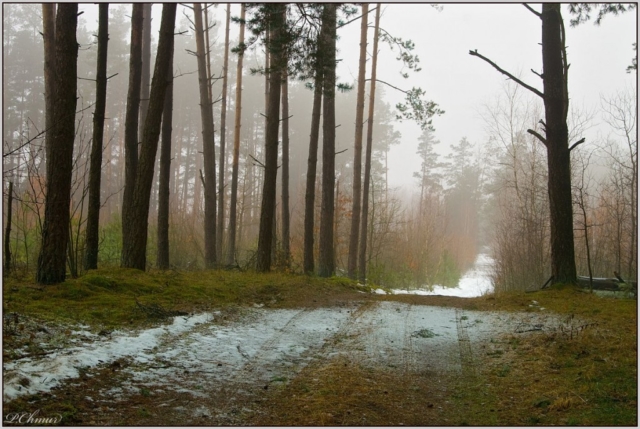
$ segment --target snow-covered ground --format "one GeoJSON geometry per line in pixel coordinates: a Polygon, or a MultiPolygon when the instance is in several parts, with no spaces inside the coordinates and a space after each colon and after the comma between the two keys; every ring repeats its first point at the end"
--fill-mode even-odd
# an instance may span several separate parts
{"type": "MultiPolygon", "coordinates": [[[[463,297],[475,297],[487,294],[493,292],[493,285],[490,278],[491,271],[494,261],[488,254],[482,253],[477,256],[473,268],[466,272],[460,280],[457,287],[448,287],[437,285],[433,287],[433,290],[419,289],[408,290],[400,289],[393,289],[390,291],[394,294],[436,295],[452,296],[463,297]]],[[[386,292],[380,288],[374,291],[380,294],[385,294],[386,292]]]]}

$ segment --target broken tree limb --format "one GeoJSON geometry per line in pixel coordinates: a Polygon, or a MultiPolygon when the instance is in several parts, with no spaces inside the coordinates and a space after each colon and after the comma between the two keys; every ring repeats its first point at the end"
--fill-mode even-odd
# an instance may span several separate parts
{"type": "Polygon", "coordinates": [[[527,4],[525,3],[523,3],[523,7],[524,6],[531,12],[539,18],[541,19],[541,13],[536,11],[527,4]]]}
{"type": "Polygon", "coordinates": [[[527,132],[533,135],[539,139],[546,147],[547,143],[546,139],[539,134],[539,133],[534,130],[530,129],[528,129],[527,132]]]}
{"type": "Polygon", "coordinates": [[[579,145],[585,142],[585,138],[582,138],[582,139],[573,144],[570,148],[569,146],[569,152],[579,145]]]}
{"type": "Polygon", "coordinates": [[[501,73],[513,80],[520,85],[542,98],[544,98],[544,94],[540,91],[533,87],[525,83],[510,73],[500,67],[495,63],[489,59],[478,53],[477,50],[470,50],[469,53],[472,56],[476,56],[488,63],[501,73]]]}

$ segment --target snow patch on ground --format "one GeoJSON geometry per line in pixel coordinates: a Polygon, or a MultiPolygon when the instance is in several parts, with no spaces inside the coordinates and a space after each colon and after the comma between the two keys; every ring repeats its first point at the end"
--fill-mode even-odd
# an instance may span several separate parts
{"type": "MultiPolygon", "coordinates": [[[[434,295],[438,295],[462,297],[478,297],[493,292],[493,285],[490,278],[491,271],[494,261],[489,255],[482,253],[477,256],[473,268],[465,273],[458,283],[457,287],[450,287],[435,285],[432,290],[422,289],[404,290],[406,289],[392,289],[390,293],[397,294],[434,295]]],[[[380,294],[388,293],[381,289],[377,289],[373,292],[380,294]]]]}
{"type": "MultiPolygon", "coordinates": [[[[3,395],[4,400],[11,400],[21,395],[47,391],[59,384],[63,379],[79,377],[79,370],[94,367],[100,364],[107,364],[125,356],[137,356],[142,359],[165,337],[173,337],[192,329],[196,325],[210,321],[213,317],[209,312],[189,317],[175,317],[173,323],[155,328],[145,330],[133,335],[129,332],[114,331],[111,339],[103,341],[87,342],[82,343],[77,346],[69,347],[59,352],[54,352],[44,359],[25,358],[3,365],[4,384],[3,395]]],[[[89,337],[94,335],[87,332],[85,336],[89,337]]]]}

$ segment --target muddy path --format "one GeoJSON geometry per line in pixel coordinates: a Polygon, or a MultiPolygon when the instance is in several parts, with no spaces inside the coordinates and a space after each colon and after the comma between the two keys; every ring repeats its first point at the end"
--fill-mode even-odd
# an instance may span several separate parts
{"type": "MultiPolygon", "coordinates": [[[[105,336],[90,336],[84,331],[83,341],[41,357],[29,357],[3,365],[5,424],[10,424],[6,417],[38,411],[39,415],[63,418],[62,424],[83,425],[244,425],[254,421],[256,415],[279,412],[268,407],[273,394],[281,393],[304,370],[308,371],[332,361],[345,360],[365,368],[382,369],[397,377],[398,383],[410,390],[415,374],[452,374],[458,376],[473,377],[480,352],[493,337],[516,331],[554,329],[558,319],[546,313],[521,313],[481,312],[389,301],[344,301],[330,308],[277,309],[254,308],[244,309],[233,315],[216,312],[188,317],[176,317],[172,323],[139,332],[112,332],[105,336]]],[[[448,386],[437,386],[445,392],[448,386]]]]}

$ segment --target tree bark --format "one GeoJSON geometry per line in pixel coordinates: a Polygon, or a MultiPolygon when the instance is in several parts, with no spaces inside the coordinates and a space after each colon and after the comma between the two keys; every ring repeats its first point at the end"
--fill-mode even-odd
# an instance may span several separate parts
{"type": "Polygon", "coordinates": [[[282,242],[283,262],[286,267],[290,267],[290,224],[289,201],[289,122],[288,118],[289,114],[288,99],[288,76],[286,68],[283,72],[282,83],[282,191],[282,242]]]}
{"type": "Polygon", "coordinates": [[[322,195],[319,247],[319,261],[318,274],[322,277],[331,277],[335,271],[334,239],[335,183],[335,93],[336,71],[335,55],[336,47],[336,4],[327,3],[324,7],[322,29],[323,29],[322,42],[326,48],[324,61],[323,98],[323,140],[322,195]]]}
{"type": "Polygon", "coordinates": [[[45,168],[47,178],[50,174],[51,163],[49,162],[53,136],[54,122],[55,79],[55,35],[56,3],[42,3],[43,23],[44,62],[45,101],[45,168]]]}
{"type": "Polygon", "coordinates": [[[568,67],[565,50],[564,29],[561,12],[561,4],[544,3],[542,7],[542,37],[543,75],[548,173],[548,186],[550,206],[551,258],[552,273],[555,282],[577,283],[574,250],[573,213],[571,187],[571,171],[567,124],[566,121],[569,101],[567,87],[567,75],[568,67]]]}
{"type": "Polygon", "coordinates": [[[169,209],[170,187],[171,157],[171,145],[173,113],[173,68],[174,48],[173,45],[170,60],[168,65],[169,71],[167,78],[168,82],[164,103],[162,121],[160,159],[160,166],[158,198],[157,257],[156,264],[158,268],[164,270],[168,269],[170,265],[169,250],[169,209]]]}
{"type": "Polygon", "coordinates": [[[146,266],[146,251],[148,224],[149,205],[158,143],[169,72],[167,65],[170,61],[173,45],[176,10],[177,3],[165,3],[163,7],[159,41],[150,94],[150,102],[144,129],[144,135],[140,151],[140,155],[129,219],[128,220],[130,237],[123,237],[123,267],[144,270],[146,266]]]}
{"type": "Polygon", "coordinates": [[[78,45],[76,38],[78,3],[63,3],[58,6],[56,19],[55,66],[54,129],[49,161],[51,166],[47,180],[45,204],[45,216],[42,234],[42,244],[38,260],[36,281],[41,284],[51,284],[63,282],[66,276],[66,252],[69,236],[69,214],[75,129],[75,113],[76,105],[78,45]]]}
{"type": "Polygon", "coordinates": [[[215,140],[213,119],[212,102],[209,96],[204,35],[204,30],[202,20],[202,9],[200,3],[194,3],[194,7],[198,70],[203,143],[204,181],[204,214],[205,268],[210,269],[215,267],[217,261],[216,248],[216,188],[215,165],[215,140]]]}
{"type": "MultiPolygon", "coordinates": [[[[132,203],[138,164],[138,120],[140,100],[140,91],[142,67],[142,35],[143,13],[143,4],[134,2],[132,11],[129,76],[127,102],[125,117],[125,134],[124,138],[125,152],[125,181],[123,195],[121,220],[122,224],[123,250],[127,244],[126,241],[132,233],[130,229],[130,210],[132,203]]],[[[121,263],[124,264],[124,255],[121,263]]]]}
{"type": "Polygon", "coordinates": [[[366,279],[366,266],[367,260],[366,256],[367,246],[368,217],[369,193],[371,171],[372,137],[374,116],[375,96],[377,69],[378,47],[380,13],[381,5],[377,4],[376,12],[374,36],[373,42],[372,65],[370,85],[369,114],[367,124],[367,141],[365,167],[365,171],[363,193],[362,216],[360,236],[359,263],[359,280],[363,283],[366,279]]]}
{"type": "Polygon", "coordinates": [[[12,211],[13,199],[13,182],[9,182],[8,198],[7,205],[7,212],[5,233],[4,246],[4,274],[8,274],[11,270],[11,245],[10,247],[11,240],[10,236],[11,236],[12,211]]]}
{"type": "MultiPolygon", "coordinates": [[[[319,61],[316,65],[314,84],[314,95],[311,120],[311,125],[307,172],[306,181],[305,206],[304,229],[304,244],[303,265],[304,273],[311,274],[315,271],[314,256],[314,222],[317,158],[321,110],[323,81],[321,64],[319,61]]],[[[319,46],[318,58],[323,55],[319,46]]]]}
{"type": "Polygon", "coordinates": [[[268,13],[269,41],[267,48],[269,52],[270,62],[267,72],[269,79],[269,86],[266,121],[264,176],[258,243],[256,268],[258,272],[267,272],[271,270],[274,228],[277,176],[279,115],[280,106],[281,84],[281,71],[284,66],[284,55],[282,41],[283,32],[285,31],[283,18],[286,5],[282,4],[268,5],[269,9],[268,13]]]}
{"type": "Polygon", "coordinates": [[[225,151],[226,139],[226,123],[227,101],[228,75],[229,41],[230,13],[230,3],[227,3],[226,23],[225,32],[224,52],[223,75],[223,83],[221,107],[220,140],[220,152],[218,190],[218,207],[216,244],[217,254],[222,259],[223,250],[224,218],[224,194],[226,167],[226,155],[225,151]]]}
{"type": "Polygon", "coordinates": [[[138,129],[138,141],[142,142],[145,123],[149,105],[150,82],[151,60],[151,21],[152,3],[143,3],[143,10],[142,37],[142,55],[140,97],[138,129]]]}
{"type": "Polygon", "coordinates": [[[109,3],[100,3],[99,9],[98,47],[97,60],[96,87],[96,105],[93,120],[93,130],[89,177],[89,198],[86,229],[84,270],[97,269],[99,244],[99,225],[102,158],[107,84],[107,53],[109,36],[108,31],[109,3]]]}
{"type": "Polygon", "coordinates": [[[349,241],[348,266],[348,276],[354,280],[357,274],[358,252],[358,240],[361,210],[362,147],[363,129],[364,101],[364,95],[366,64],[367,30],[368,18],[368,4],[363,2],[362,9],[359,62],[358,81],[356,103],[356,115],[354,149],[354,161],[353,168],[354,176],[352,184],[352,206],[351,225],[349,241]]]}
{"type": "MultiPolygon", "coordinates": [[[[239,155],[241,123],[242,99],[242,72],[244,53],[243,47],[238,55],[238,59],[236,73],[236,90],[235,101],[236,107],[235,111],[234,140],[231,189],[229,215],[229,232],[227,262],[229,265],[233,264],[235,256],[236,238],[236,219],[238,183],[239,155]]],[[[240,26],[239,44],[242,48],[244,44],[244,34],[245,26],[244,22],[245,16],[245,5],[241,3],[241,14],[240,18],[242,22],[240,26]]]]}

